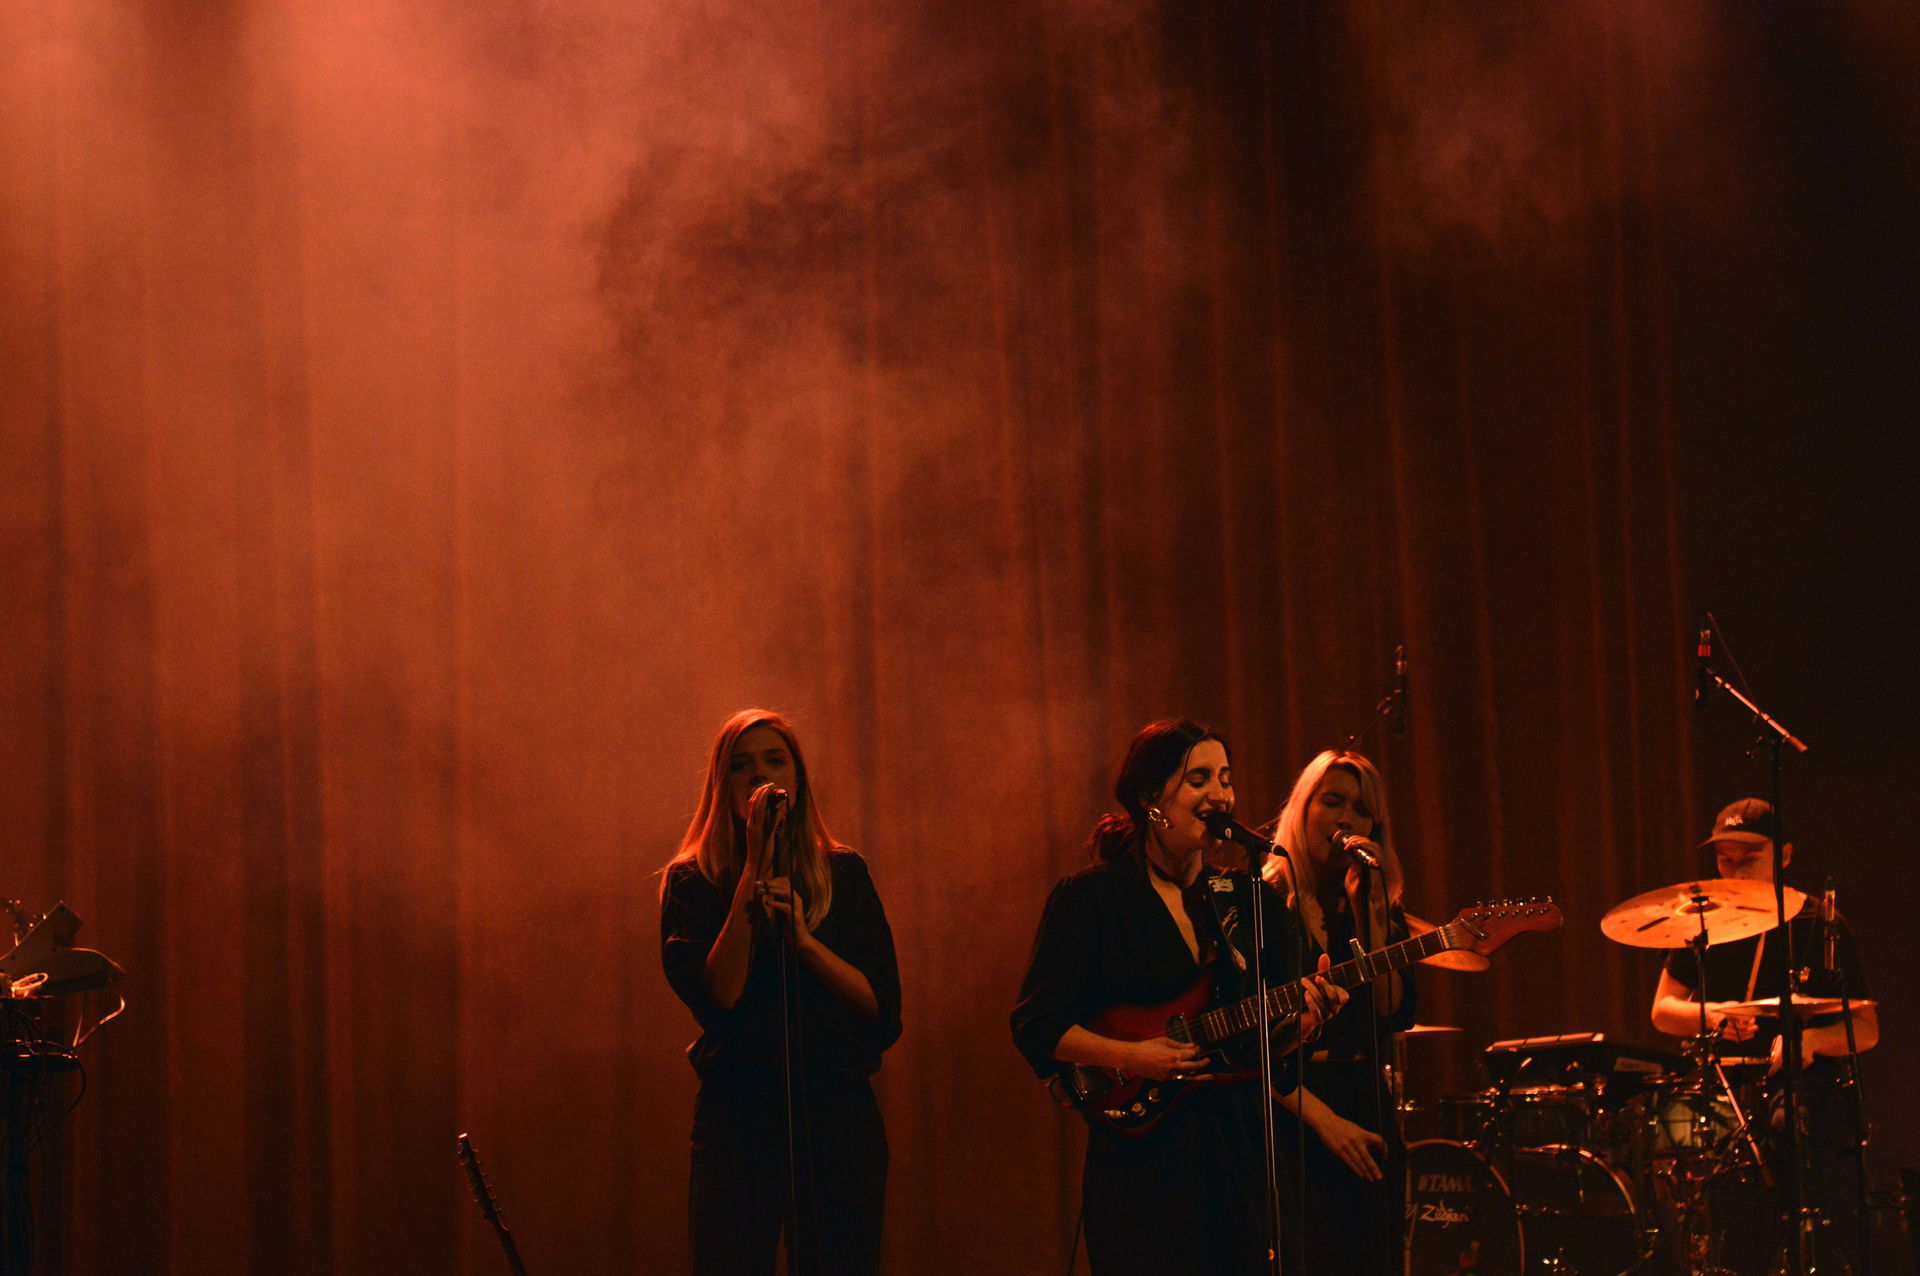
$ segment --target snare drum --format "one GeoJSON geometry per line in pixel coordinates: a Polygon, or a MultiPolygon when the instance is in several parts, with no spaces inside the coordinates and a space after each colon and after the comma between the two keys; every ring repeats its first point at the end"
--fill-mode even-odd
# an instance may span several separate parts
{"type": "Polygon", "coordinates": [[[1422,1141],[1446,1141],[1476,1144],[1492,1137],[1494,1109],[1490,1091],[1442,1096],[1432,1100],[1409,1101],[1400,1105],[1403,1137],[1407,1144],[1422,1141]]]}
{"type": "Polygon", "coordinates": [[[1553,1145],[1591,1146],[1594,1132],[1594,1115],[1586,1091],[1578,1086],[1548,1085],[1513,1089],[1508,1096],[1511,1145],[1516,1148],[1533,1148],[1553,1145]]]}

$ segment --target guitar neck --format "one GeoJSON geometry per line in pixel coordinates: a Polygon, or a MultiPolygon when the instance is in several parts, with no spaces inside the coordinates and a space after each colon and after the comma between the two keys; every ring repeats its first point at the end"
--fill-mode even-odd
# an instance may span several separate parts
{"type": "Polygon", "coordinates": [[[528,1276],[514,1239],[506,1226],[469,1137],[463,1132],[458,1138],[459,1159],[484,1220],[491,1226],[499,1242],[513,1276],[528,1276]]]}
{"type": "Polygon", "coordinates": [[[497,1234],[501,1244],[513,1276],[527,1276],[527,1271],[521,1258],[514,1239],[504,1226],[496,1225],[497,1234]]]}
{"type": "MultiPolygon", "coordinates": [[[[1320,975],[1336,986],[1349,990],[1459,945],[1450,933],[1456,929],[1452,923],[1331,967],[1320,975]]],[[[1258,1026],[1262,994],[1257,994],[1239,1002],[1207,1012],[1191,1021],[1195,1041],[1208,1045],[1214,1045],[1258,1026]]],[[[1270,1020],[1281,1024],[1301,1014],[1305,1007],[1306,979],[1270,988],[1264,994],[1270,1020]]]]}

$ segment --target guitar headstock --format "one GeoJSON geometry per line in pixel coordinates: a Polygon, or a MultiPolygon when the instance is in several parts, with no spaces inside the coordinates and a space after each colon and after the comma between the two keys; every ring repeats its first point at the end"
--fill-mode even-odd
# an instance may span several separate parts
{"type": "Polygon", "coordinates": [[[1546,931],[1560,928],[1564,921],[1560,908],[1550,896],[1545,898],[1506,899],[1471,906],[1462,910],[1444,929],[1448,948],[1468,949],[1484,956],[1490,955],[1515,935],[1529,931],[1546,931]]]}
{"type": "Polygon", "coordinates": [[[486,1221],[491,1224],[497,1224],[500,1220],[499,1209],[483,1171],[469,1135],[463,1132],[458,1135],[458,1152],[460,1163],[468,1178],[470,1187],[486,1221]]]}

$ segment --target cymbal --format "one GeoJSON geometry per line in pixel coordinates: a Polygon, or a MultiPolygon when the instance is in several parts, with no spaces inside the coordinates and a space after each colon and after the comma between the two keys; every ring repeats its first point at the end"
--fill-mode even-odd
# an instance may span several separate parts
{"type": "MultiPolygon", "coordinates": [[[[1490,968],[1490,958],[1467,949],[1448,949],[1422,959],[1420,963],[1445,969],[1464,971],[1483,971],[1490,968]]],[[[1438,929],[1436,924],[1417,917],[1409,913],[1406,917],[1412,937],[1438,929]]]]}
{"type": "MultiPolygon", "coordinates": [[[[1842,1013],[1843,1001],[1836,997],[1817,997],[1804,994],[1794,994],[1792,998],[1792,1012],[1795,1018],[1809,1018],[1842,1013]]],[[[1781,1009],[1778,997],[1723,1005],[1721,1012],[1756,1017],[1778,1017],[1781,1009]]],[[[1843,1004],[1850,1008],[1874,1007],[1878,1004],[1873,1000],[1853,999],[1843,1004]]]]}
{"type": "MultiPolygon", "coordinates": [[[[1599,926],[1607,937],[1628,946],[1647,948],[1684,948],[1700,933],[1702,916],[1710,947],[1770,930],[1777,925],[1773,883],[1740,879],[1699,879],[1649,891],[1618,904],[1604,915],[1599,926]]],[[[1797,913],[1806,896],[1800,891],[1785,888],[1785,911],[1790,918],[1797,913]]]]}
{"type": "Polygon", "coordinates": [[[1461,1028],[1454,1026],[1416,1023],[1401,1031],[1402,1036],[1419,1036],[1463,1032],[1461,1028]]]}

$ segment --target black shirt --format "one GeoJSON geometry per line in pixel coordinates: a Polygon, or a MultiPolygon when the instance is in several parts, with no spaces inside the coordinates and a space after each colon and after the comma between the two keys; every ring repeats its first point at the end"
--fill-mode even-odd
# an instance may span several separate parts
{"type": "MultiPolygon", "coordinates": [[[[703,976],[706,959],[725,922],[731,897],[706,879],[692,862],[682,861],[668,866],[661,918],[662,963],[671,987],[692,1011],[703,1032],[687,1052],[701,1078],[761,1072],[781,1066],[784,1040],[779,943],[762,917],[755,915],[752,958],[742,995],[732,1009],[720,1009],[707,993],[703,976]]],[[[831,853],[832,901],[814,936],[867,978],[881,1013],[871,1021],[832,995],[805,964],[789,953],[795,968],[801,1050],[809,1076],[867,1077],[879,1068],[881,1054],[901,1035],[899,978],[890,928],[863,859],[845,849],[831,853]]]]}
{"type": "MultiPolygon", "coordinates": [[[[1376,1038],[1372,1017],[1371,985],[1352,988],[1347,1002],[1330,1021],[1312,1046],[1314,1054],[1333,1058],[1373,1057],[1376,1038]]],[[[1413,1024],[1417,1008],[1417,989],[1412,966],[1397,972],[1402,992],[1400,1003],[1380,1021],[1378,1040],[1383,1051],[1390,1049],[1391,1034],[1413,1024]]],[[[1351,942],[1356,936],[1351,907],[1343,897],[1339,909],[1322,913],[1327,936],[1327,954],[1336,966],[1352,958],[1351,942]]],[[[1396,903],[1388,908],[1386,937],[1369,936],[1364,947],[1371,953],[1408,938],[1410,931],[1403,908],[1396,903]]],[[[1316,964],[1321,952],[1309,940],[1309,964],[1316,964]]]]}
{"type": "MultiPolygon", "coordinates": [[[[1786,945],[1777,929],[1707,948],[1706,960],[1707,1001],[1740,1001],[1778,997],[1786,985],[1786,945]],[[1756,949],[1761,953],[1758,974],[1753,975],[1756,949]]],[[[1822,928],[1814,902],[1809,898],[1790,923],[1797,964],[1809,973],[1800,991],[1811,996],[1838,997],[1843,991],[1855,1001],[1869,997],[1854,938],[1841,919],[1836,942],[1837,977],[1824,970],[1822,928]]],[[[1688,990],[1690,1000],[1700,1000],[1696,988],[1700,978],[1694,951],[1686,948],[1671,951],[1663,969],[1688,990]]],[[[1760,1017],[1756,1038],[1738,1045],[1739,1051],[1757,1056],[1766,1054],[1778,1032],[1778,1018],[1760,1017]]],[[[1810,1027],[1840,1022],[1838,1014],[1807,1020],[1810,1027]]]]}
{"type": "MultiPolygon", "coordinates": [[[[1053,1052],[1069,1026],[1086,1025],[1103,1011],[1120,1005],[1154,1005],[1170,1001],[1191,988],[1204,972],[1151,880],[1143,854],[1132,853],[1088,866],[1056,884],[1045,907],[1027,974],[1010,1020],[1015,1043],[1038,1076],[1051,1077],[1061,1068],[1053,1052]]],[[[1245,874],[1203,874],[1182,895],[1205,957],[1209,945],[1224,958],[1215,962],[1216,999],[1251,992],[1226,952],[1209,898],[1216,890],[1228,898],[1244,893],[1245,874]]],[[[1283,899],[1262,882],[1268,983],[1283,982],[1296,972],[1295,933],[1283,899]]]]}

